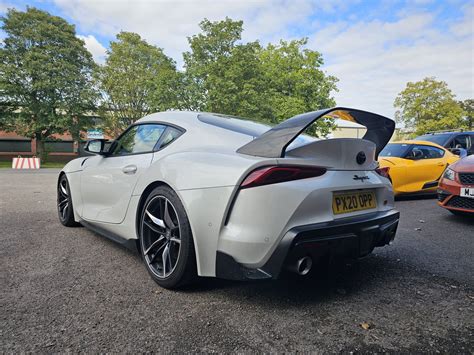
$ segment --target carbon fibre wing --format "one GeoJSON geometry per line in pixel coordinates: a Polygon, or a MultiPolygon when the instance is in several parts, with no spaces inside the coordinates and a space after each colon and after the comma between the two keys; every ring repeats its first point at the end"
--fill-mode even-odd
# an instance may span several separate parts
{"type": "Polygon", "coordinates": [[[238,153],[255,156],[273,158],[281,158],[285,156],[285,151],[288,146],[299,135],[314,122],[324,117],[331,118],[338,118],[356,123],[366,127],[367,131],[362,138],[372,142],[376,145],[376,157],[389,141],[395,129],[395,122],[388,118],[377,114],[351,108],[339,107],[335,107],[297,115],[279,124],[238,149],[238,153]]]}

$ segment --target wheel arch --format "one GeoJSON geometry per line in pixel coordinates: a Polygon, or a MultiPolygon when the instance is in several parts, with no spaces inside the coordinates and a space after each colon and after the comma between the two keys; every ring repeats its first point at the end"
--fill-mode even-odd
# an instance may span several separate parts
{"type": "Polygon", "coordinates": [[[59,186],[60,179],[61,179],[63,175],[67,175],[66,174],[63,170],[61,171],[60,172],[57,179],[57,186],[59,186]]]}
{"type": "Polygon", "coordinates": [[[61,180],[64,178],[67,184],[68,193],[70,200],[70,202],[69,202],[72,207],[72,214],[73,222],[71,222],[67,224],[62,224],[70,227],[75,226],[79,226],[80,219],[78,215],[75,207],[76,205],[76,201],[74,201],[75,192],[74,194],[72,191],[72,187],[69,179],[65,171],[61,170],[57,178],[56,193],[57,204],[59,201],[59,191],[61,184],[61,180]]]}
{"type": "Polygon", "coordinates": [[[139,200],[139,202],[136,211],[135,224],[135,228],[137,236],[137,247],[138,247],[140,228],[140,219],[142,211],[143,208],[146,200],[150,193],[156,188],[160,186],[166,186],[170,188],[171,188],[168,184],[162,181],[155,181],[146,186],[139,200]]]}
{"type": "MultiPolygon", "coordinates": [[[[135,220],[135,228],[137,237],[136,242],[137,251],[141,256],[140,245],[140,220],[143,209],[147,198],[154,189],[161,186],[165,186],[172,190],[175,194],[176,193],[187,215],[189,216],[188,210],[183,199],[177,191],[169,184],[161,180],[157,180],[152,182],[146,186],[141,195],[137,206],[135,220]]],[[[193,239],[193,243],[196,251],[196,240],[194,232],[192,223],[190,218],[188,217],[189,222],[193,239]]],[[[196,252],[196,259],[198,256],[196,252]]],[[[195,261],[198,263],[198,260],[195,261]]]]}

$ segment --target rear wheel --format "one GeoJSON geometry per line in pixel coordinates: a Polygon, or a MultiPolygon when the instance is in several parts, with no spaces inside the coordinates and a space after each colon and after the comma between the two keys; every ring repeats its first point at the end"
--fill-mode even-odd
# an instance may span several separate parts
{"type": "Polygon", "coordinates": [[[74,219],[73,205],[72,202],[71,193],[66,175],[64,173],[60,178],[58,183],[57,194],[57,202],[58,216],[60,221],[64,226],[71,227],[75,227],[80,225],[74,219]]]}
{"type": "Polygon", "coordinates": [[[165,186],[161,186],[154,189],[147,198],[141,214],[140,227],[140,251],[148,271],[154,280],[161,286],[167,288],[176,288],[190,283],[196,276],[196,264],[193,240],[188,218],[180,200],[173,190],[165,186]]]}

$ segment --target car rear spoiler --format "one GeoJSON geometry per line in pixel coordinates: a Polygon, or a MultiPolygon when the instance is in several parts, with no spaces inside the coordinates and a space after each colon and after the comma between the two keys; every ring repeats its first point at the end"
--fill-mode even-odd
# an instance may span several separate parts
{"type": "Polygon", "coordinates": [[[376,145],[375,159],[390,139],[395,129],[395,122],[388,118],[377,114],[355,109],[342,107],[335,107],[297,115],[277,125],[237,150],[238,153],[255,156],[273,158],[280,158],[285,156],[285,150],[292,141],[314,122],[321,118],[338,118],[349,121],[354,122],[366,127],[367,131],[362,138],[372,142],[376,145]]]}

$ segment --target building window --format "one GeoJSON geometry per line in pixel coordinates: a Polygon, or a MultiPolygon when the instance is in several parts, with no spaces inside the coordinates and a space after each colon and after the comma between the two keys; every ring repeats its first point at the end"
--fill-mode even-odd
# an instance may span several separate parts
{"type": "Polygon", "coordinates": [[[32,150],[31,144],[31,140],[13,139],[0,139],[0,152],[31,152],[32,150]]]}
{"type": "Polygon", "coordinates": [[[54,153],[73,153],[74,151],[74,142],[72,141],[46,141],[45,144],[45,148],[47,152],[54,153]]]}

